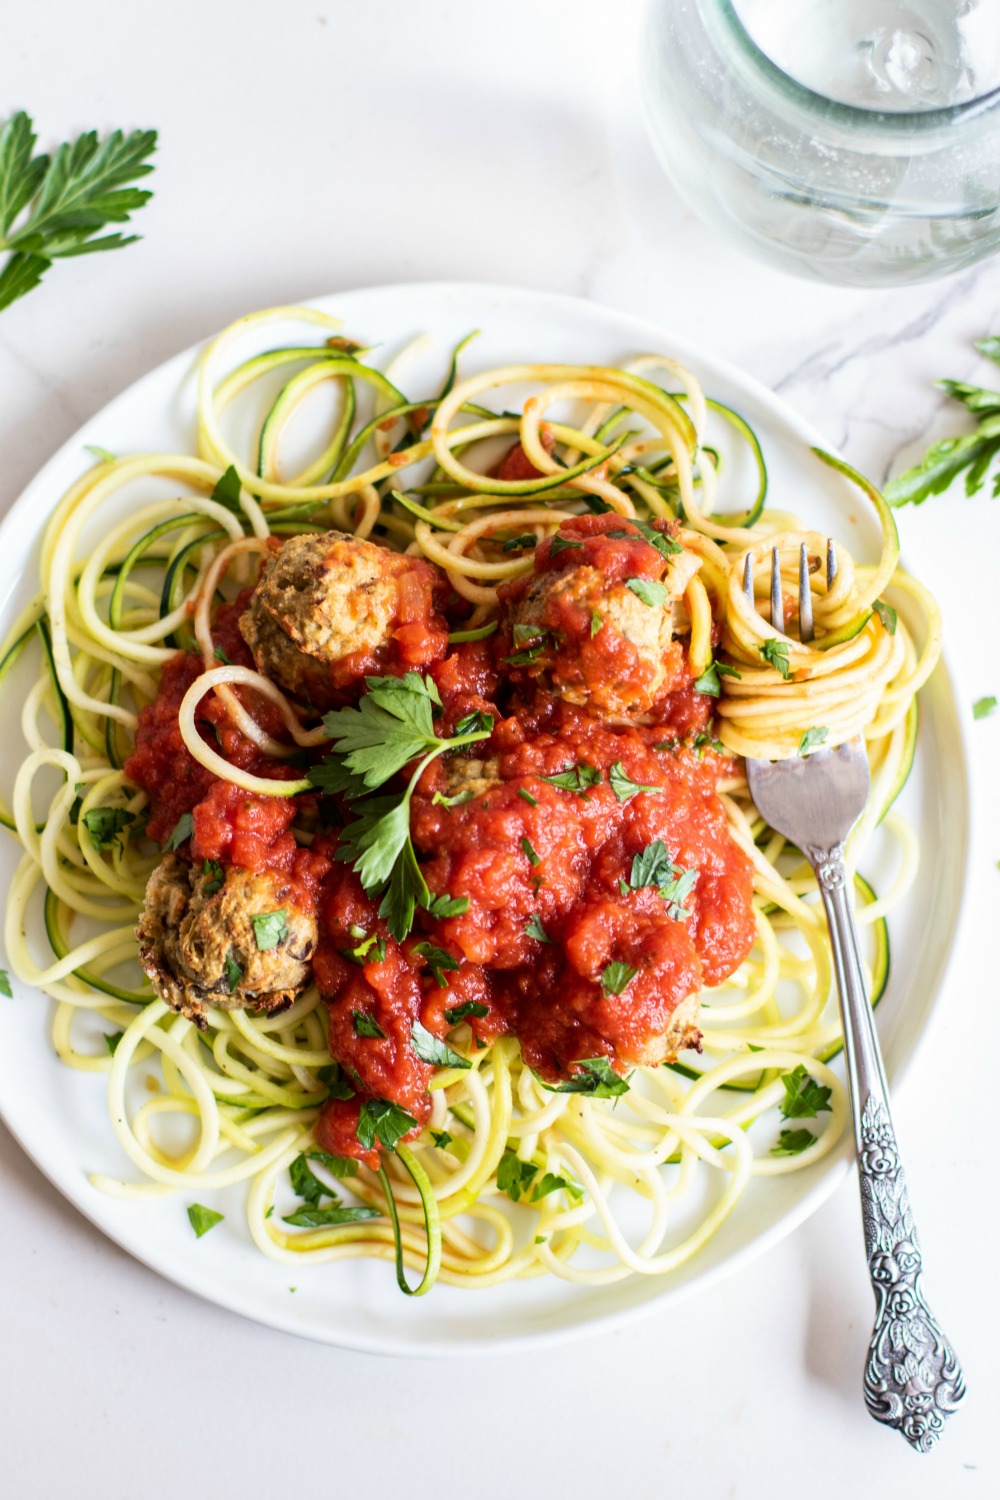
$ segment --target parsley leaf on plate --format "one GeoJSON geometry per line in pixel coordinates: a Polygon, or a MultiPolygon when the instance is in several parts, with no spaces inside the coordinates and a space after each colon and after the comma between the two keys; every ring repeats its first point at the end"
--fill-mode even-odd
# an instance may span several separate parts
{"type": "Polygon", "coordinates": [[[88,832],[95,848],[99,851],[108,851],[116,847],[121,848],[121,834],[136,821],[135,815],[124,809],[101,807],[91,809],[82,815],[82,821],[88,832]]]}
{"type": "Polygon", "coordinates": [[[770,1149],[773,1156],[791,1156],[799,1154],[814,1144],[817,1138],[805,1128],[797,1130],[784,1129],[780,1132],[778,1144],[770,1149]]]}
{"type": "Polygon", "coordinates": [[[583,1070],[556,1085],[542,1084],[549,1091],[560,1093],[577,1093],[595,1097],[617,1097],[629,1091],[629,1082],[615,1073],[606,1056],[580,1060],[573,1065],[583,1070]]]}
{"type": "Polygon", "coordinates": [[[460,968],[460,963],[446,950],[427,941],[423,941],[414,945],[414,952],[424,957],[433,974],[436,985],[440,988],[446,988],[449,982],[447,976],[448,972],[457,972],[460,968]]]}
{"type": "Polygon", "coordinates": [[[784,1118],[815,1118],[819,1111],[828,1111],[830,1107],[831,1089],[818,1083],[807,1071],[804,1065],[800,1064],[790,1073],[781,1076],[786,1095],[779,1108],[784,1118]]]}
{"type": "Polygon", "coordinates": [[[873,604],[874,611],[880,620],[883,626],[890,635],[895,635],[898,621],[898,613],[892,606],[880,599],[876,599],[873,604]]]}
{"type": "Polygon", "coordinates": [[[601,772],[585,761],[571,766],[562,772],[552,775],[542,775],[540,779],[558,788],[581,793],[601,782],[601,772]]]}
{"type": "Polygon", "coordinates": [[[996,711],[999,702],[995,696],[987,696],[976,701],[973,706],[973,718],[978,721],[990,716],[996,711]]]}
{"type": "Polygon", "coordinates": [[[175,825],[164,846],[165,850],[176,851],[182,843],[192,836],[194,829],[193,815],[188,811],[180,817],[175,825]]]}
{"type": "Polygon", "coordinates": [[[788,661],[789,647],[788,643],[772,637],[767,639],[760,648],[760,654],[763,660],[778,671],[784,680],[789,680],[792,676],[788,661]]]}
{"type": "Polygon", "coordinates": [[[624,803],[637,794],[642,793],[662,794],[663,788],[659,786],[636,783],[630,779],[624,769],[622,762],[618,760],[612,765],[609,771],[609,781],[618,801],[624,803]]]}
{"type": "Polygon", "coordinates": [[[479,1002],[473,1001],[467,1001],[456,1007],[444,1009],[444,1016],[450,1025],[455,1025],[470,1016],[481,1019],[489,1015],[489,1007],[479,1002]]]}
{"type": "Polygon", "coordinates": [[[353,1027],[355,1036],[361,1038],[386,1039],[386,1034],[371,1015],[364,1011],[352,1010],[353,1027]]]}
{"type": "Polygon", "coordinates": [[[379,1211],[368,1207],[336,1204],[324,1207],[308,1206],[283,1217],[283,1222],[296,1227],[320,1227],[355,1223],[382,1216],[379,1211]]]}
{"type": "Polygon", "coordinates": [[[538,913],[533,913],[530,917],[524,929],[526,935],[542,943],[551,944],[552,940],[545,931],[538,913]]]}
{"type": "Polygon", "coordinates": [[[638,969],[622,961],[615,960],[605,966],[601,976],[601,988],[606,994],[616,996],[622,993],[637,975],[638,969]]]}
{"type": "Polygon", "coordinates": [[[394,1150],[399,1140],[417,1125],[415,1118],[399,1105],[381,1098],[368,1098],[362,1103],[357,1129],[357,1138],[363,1149],[369,1151],[375,1147],[376,1141],[387,1150],[394,1150]]]}
{"type": "Polygon", "coordinates": [[[192,1228],[199,1239],[216,1225],[223,1220],[224,1215],[197,1203],[188,1206],[187,1215],[192,1228]]]}
{"type": "Polygon", "coordinates": [[[815,726],[808,729],[802,736],[798,749],[799,756],[806,756],[811,750],[821,747],[827,741],[829,730],[824,726],[815,726]]]}
{"type": "Polygon", "coordinates": [[[650,607],[662,606],[668,598],[668,590],[664,584],[657,581],[639,577],[634,577],[626,580],[626,587],[632,592],[645,604],[650,607]]]}
{"type": "Polygon", "coordinates": [[[278,947],[288,937],[287,909],[282,908],[274,911],[251,915],[251,923],[253,927],[256,945],[259,951],[269,951],[278,947]]]}
{"type": "Polygon", "coordinates": [[[469,1069],[471,1065],[470,1061],[452,1049],[445,1042],[423,1027],[419,1021],[414,1021],[411,1033],[411,1047],[418,1058],[427,1063],[439,1067],[448,1067],[460,1069],[469,1069]]]}
{"type": "Polygon", "coordinates": [[[7,969],[0,969],[0,994],[8,998],[13,998],[12,990],[9,975],[7,969]]]}

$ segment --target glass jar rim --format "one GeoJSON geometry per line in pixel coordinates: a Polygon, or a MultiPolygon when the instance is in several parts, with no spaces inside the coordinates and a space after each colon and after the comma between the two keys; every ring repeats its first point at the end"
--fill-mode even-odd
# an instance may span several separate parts
{"type": "Polygon", "coordinates": [[[903,135],[932,130],[986,113],[1000,102],[1000,85],[970,99],[955,104],[924,109],[894,111],[874,109],[833,99],[800,82],[775,63],[756,43],[735,8],[734,0],[697,0],[697,3],[707,3],[719,16],[747,59],[763,79],[790,101],[825,120],[903,135]]]}

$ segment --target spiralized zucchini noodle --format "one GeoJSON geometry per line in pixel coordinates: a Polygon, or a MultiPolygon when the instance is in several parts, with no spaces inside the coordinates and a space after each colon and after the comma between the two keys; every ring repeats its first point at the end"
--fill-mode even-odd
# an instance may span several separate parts
{"type": "Polygon", "coordinates": [[[503,550],[512,532],[542,538],[595,503],[630,518],[679,521],[678,541],[701,562],[685,589],[681,614],[693,672],[708,672],[717,648],[740,673],[719,678],[715,734],[733,756],[790,757],[818,724],[829,746],[863,734],[872,766],[872,797],[848,848],[875,1003],[888,974],[887,912],[904,897],[917,869],[916,839],[892,806],[909,770],[916,736],[916,695],[939,657],[940,619],[931,595],[899,569],[895,524],[881,497],[846,465],[821,454],[869,497],[883,537],[879,560],[862,566],[836,541],[837,575],[811,574],[816,639],[804,645],[767,608],[772,548],[778,550],[787,597],[795,597],[800,545],[824,557],[827,537],[765,507],[767,468],[755,435],[739,414],[706,397],[690,372],[658,353],[612,367],[527,363],[459,377],[460,344],[440,393],[411,400],[401,391],[406,355],[382,371],[320,311],[280,308],[242,319],[209,344],[201,359],[195,453],[100,456],[59,502],[43,534],[39,592],[12,627],[0,657],[0,680],[27,681],[20,656],[37,651],[39,669],[20,697],[20,724],[27,749],[2,818],[24,849],[8,895],[4,947],[18,979],[53,999],[53,1047],[66,1066],[105,1075],[110,1123],[136,1180],[93,1176],[104,1192],[131,1199],[179,1194],[183,1204],[245,1181],[249,1233],[266,1256],[292,1264],[377,1256],[442,1282],[473,1288],[546,1273],[588,1286],[673,1271],[698,1254],[738,1205],[753,1179],[804,1170],[835,1150],[846,1119],[845,1088],[829,1063],[841,1047],[826,927],[809,864],[755,813],[739,763],[720,788],[733,839],[753,861],[757,941],[749,957],[703,1003],[703,1055],[636,1072],[619,1098],[551,1091],[523,1062],[511,1037],[477,1051],[462,1024],[449,1037],[471,1066],[435,1074],[431,1118],[419,1139],[386,1155],[379,1175],[363,1167],[337,1184],[376,1217],[290,1227],[289,1166],[315,1146],[313,1128],[328,1092],[325,1008],[314,986],[278,1015],[212,1009],[204,1032],[156,998],[136,965],[135,923],[160,850],[143,834],[145,797],[123,774],[141,707],[155,698],[161,665],[180,648],[200,653],[205,667],[180,711],[189,752],[218,776],[257,794],[287,796],[302,784],[249,775],[219,756],[196,729],[193,710],[212,691],[241,730],[269,755],[321,744],[326,734],[263,675],[213,657],[212,604],[255,579],[268,538],[336,528],[433,561],[473,609],[465,631],[487,633],[497,614],[497,586],[531,571],[532,552],[503,550]],[[288,473],[288,435],[323,386],[335,411],[312,459],[288,473]],[[878,826],[899,848],[894,886],[879,897],[856,871],[878,826]],[[487,476],[482,455],[517,439],[537,475],[518,481],[487,476]],[[232,689],[251,686],[279,708],[292,744],[263,733],[232,689]],[[259,412],[253,455],[228,438],[227,411],[236,402],[259,412]],[[779,1111],[805,1075],[826,1099],[815,1116],[779,1111]],[[719,435],[746,448],[723,515],[718,498],[728,481],[719,435]],[[300,340],[241,359],[236,350],[296,322],[300,340]],[[748,554],[758,597],[751,608],[742,589],[748,554]],[[95,834],[92,811],[116,815],[95,834]]]}

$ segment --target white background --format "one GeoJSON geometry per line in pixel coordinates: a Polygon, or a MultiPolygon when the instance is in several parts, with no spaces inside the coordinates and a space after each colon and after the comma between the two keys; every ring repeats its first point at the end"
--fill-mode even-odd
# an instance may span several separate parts
{"type": "MultiPolygon", "coordinates": [[[[0,44],[0,113],[28,108],[49,145],[85,127],[157,126],[161,133],[154,200],[138,220],[144,241],[122,253],[59,264],[39,291],[0,316],[0,506],[6,508],[47,456],[108,399],[163,359],[248,309],[378,282],[450,277],[522,284],[596,299],[660,322],[764,378],[878,481],[949,428],[935,377],[989,378],[971,340],[1000,328],[1000,262],[945,281],[877,295],[815,286],[753,264],[693,219],[666,184],[643,137],[635,95],[638,0],[411,0],[393,5],[351,0],[173,0],[167,5],[39,0],[6,12],[0,44]]],[[[255,1497],[292,1487],[426,1498],[461,1486],[479,1496],[765,1497],[852,1493],[933,1500],[997,1494],[1000,1483],[996,1135],[1000,815],[994,790],[1000,716],[973,726],[975,841],[966,935],[931,1032],[896,1109],[935,1307],[962,1354],[971,1394],[931,1457],[917,1456],[863,1414],[859,1377],[872,1314],[853,1179],[791,1239],[710,1295],[624,1332],[529,1355],[429,1364],[352,1355],[260,1329],[177,1290],[119,1252],[64,1203],[0,1128],[0,1493],[130,1500],[196,1495],[255,1497]]],[[[1000,509],[957,493],[899,517],[906,554],[945,604],[948,651],[962,705],[1000,688],[994,618],[1000,579],[1000,509]]]]}

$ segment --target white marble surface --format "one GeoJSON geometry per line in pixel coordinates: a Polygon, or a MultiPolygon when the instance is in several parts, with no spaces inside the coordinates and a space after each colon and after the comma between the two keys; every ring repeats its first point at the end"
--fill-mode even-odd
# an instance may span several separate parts
{"type": "MultiPolygon", "coordinates": [[[[1000,327],[1000,262],[947,281],[878,295],[811,286],[749,262],[693,219],[664,183],[638,123],[633,72],[639,3],[584,0],[412,0],[392,6],[333,0],[181,0],[155,7],[113,0],[42,0],[4,15],[0,108],[29,108],[49,141],[88,126],[155,125],[162,131],[154,201],[140,218],[144,242],[123,253],[58,265],[43,288],[0,317],[0,506],[6,508],[41,463],[89,415],[151,366],[246,309],[374,282],[455,277],[512,282],[594,298],[656,320],[737,361],[779,391],[877,479],[948,426],[933,378],[983,373],[970,341],[1000,327]]],[[[293,1484],[427,1497],[462,1484],[487,1500],[510,1494],[762,1497],[778,1492],[826,1500],[845,1492],[934,1500],[996,1494],[1000,1488],[995,1083],[1000,817],[991,773],[1000,749],[1000,718],[973,726],[976,833],[967,935],[931,1036],[897,1105],[935,1306],[960,1348],[972,1393],[935,1454],[919,1458],[863,1415],[859,1376],[871,1315],[853,1181],[792,1238],[712,1295],[621,1333],[533,1355],[432,1365],[355,1356],[263,1330],[179,1292],[116,1250],[59,1198],[0,1127],[0,1432],[0,1492],[47,1500],[70,1489],[81,1500],[157,1500],[182,1494],[255,1497],[293,1484]]],[[[988,622],[1000,585],[1000,509],[955,495],[900,516],[904,548],[941,595],[960,702],[1000,690],[1000,666],[988,622]]]]}

